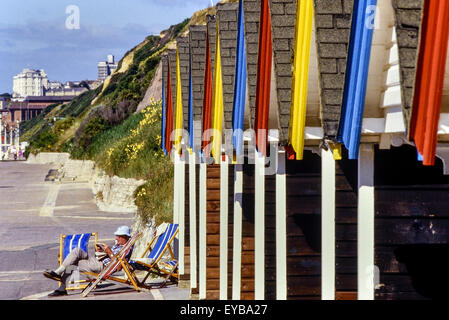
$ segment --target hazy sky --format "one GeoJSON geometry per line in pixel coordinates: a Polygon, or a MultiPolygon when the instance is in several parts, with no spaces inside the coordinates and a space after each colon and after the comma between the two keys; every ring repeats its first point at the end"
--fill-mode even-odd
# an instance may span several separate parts
{"type": "Polygon", "coordinates": [[[113,54],[118,61],[127,51],[142,41],[150,34],[158,34],[171,25],[179,23],[191,16],[194,12],[209,6],[218,0],[37,0],[1,0],[0,5],[0,93],[7,92],[12,93],[13,76],[19,73],[25,68],[44,69],[50,81],[70,81],[87,79],[92,80],[97,79],[97,62],[106,60],[107,54],[113,54]],[[71,4],[79,8],[79,29],[74,29],[76,26],[75,11],[65,11],[71,4]]]}

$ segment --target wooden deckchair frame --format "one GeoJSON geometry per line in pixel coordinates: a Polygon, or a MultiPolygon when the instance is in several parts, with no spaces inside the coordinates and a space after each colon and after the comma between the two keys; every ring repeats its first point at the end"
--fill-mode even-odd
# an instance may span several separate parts
{"type": "Polygon", "coordinates": [[[90,282],[82,292],[82,296],[85,297],[102,281],[111,281],[120,283],[126,285],[132,285],[139,292],[138,279],[130,270],[131,269],[129,264],[126,260],[126,255],[129,251],[129,250],[142,235],[142,233],[138,233],[131,237],[122,249],[116,254],[112,258],[109,264],[99,273],[90,272],[84,271],[82,273],[89,276],[97,278],[95,280],[90,282]],[[117,269],[119,265],[120,265],[127,275],[127,279],[124,279],[109,275],[117,269]]]}
{"type": "MultiPolygon", "coordinates": [[[[87,285],[88,280],[78,280],[76,281],[71,281],[69,282],[67,288],[66,286],[66,290],[81,290],[87,287],[88,283],[87,285]]],[[[62,262],[63,262],[64,242],[65,238],[70,235],[68,235],[60,234],[60,245],[58,257],[59,266],[61,266],[62,262]]],[[[97,232],[93,232],[90,236],[88,242],[93,235],[94,237],[94,243],[96,247],[98,239],[98,234],[97,232]]],[[[61,285],[61,283],[59,280],[59,285],[61,285]]]]}

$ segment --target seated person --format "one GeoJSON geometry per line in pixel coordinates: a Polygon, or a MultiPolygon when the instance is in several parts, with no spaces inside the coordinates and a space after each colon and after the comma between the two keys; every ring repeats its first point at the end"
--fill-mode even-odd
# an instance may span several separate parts
{"type": "MultiPolygon", "coordinates": [[[[60,287],[47,296],[52,297],[67,295],[66,284],[73,271],[71,272],[65,272],[72,266],[77,266],[76,270],[79,272],[86,271],[88,272],[99,273],[110,263],[113,256],[119,252],[127,242],[131,236],[129,226],[120,226],[114,234],[116,241],[114,246],[110,247],[103,243],[96,246],[96,253],[104,253],[104,257],[100,259],[95,255],[90,255],[80,248],[76,248],[69,253],[62,263],[60,267],[54,270],[47,270],[43,272],[43,275],[48,278],[61,282],[60,287]]],[[[132,253],[132,247],[126,257],[128,261],[132,253]]],[[[119,265],[116,271],[121,270],[121,265],[119,265]]]]}

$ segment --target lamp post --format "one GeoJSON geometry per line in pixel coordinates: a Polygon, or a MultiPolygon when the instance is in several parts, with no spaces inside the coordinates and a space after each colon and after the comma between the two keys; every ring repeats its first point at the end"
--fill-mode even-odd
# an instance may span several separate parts
{"type": "Polygon", "coordinates": [[[18,149],[20,142],[20,124],[19,120],[16,120],[15,135],[15,143],[14,143],[18,149]]]}

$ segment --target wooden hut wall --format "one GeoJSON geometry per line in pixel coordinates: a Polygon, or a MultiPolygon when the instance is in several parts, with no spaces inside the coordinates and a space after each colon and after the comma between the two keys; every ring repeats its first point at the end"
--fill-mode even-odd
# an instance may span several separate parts
{"type": "Polygon", "coordinates": [[[357,197],[358,187],[358,181],[357,177],[358,165],[357,160],[347,160],[347,152],[343,149],[343,159],[336,162],[336,179],[335,216],[336,224],[335,228],[336,238],[336,249],[335,253],[336,271],[336,291],[335,298],[338,300],[357,300],[357,213],[358,201],[357,197]]]}
{"type": "Polygon", "coordinates": [[[443,174],[443,166],[441,161],[438,157],[434,167],[424,166],[416,159],[416,148],[407,145],[389,150],[375,150],[375,194],[376,204],[375,228],[376,232],[375,247],[375,264],[379,269],[380,277],[376,292],[376,299],[381,300],[448,298],[447,287],[449,283],[449,277],[447,271],[449,267],[449,213],[447,209],[447,205],[449,198],[449,176],[443,174]]]}
{"type": "Polygon", "coordinates": [[[219,266],[220,240],[219,228],[220,218],[220,169],[219,165],[207,165],[207,188],[206,195],[207,193],[206,240],[206,274],[207,272],[206,281],[206,299],[212,299],[216,300],[219,299],[219,277],[220,273],[219,266]]]}
{"type": "Polygon", "coordinates": [[[186,163],[184,179],[184,236],[185,234],[184,241],[184,275],[180,276],[180,280],[190,280],[190,270],[191,266],[190,259],[190,191],[189,174],[189,170],[188,157],[186,163]]]}
{"type": "MultiPolygon", "coordinates": [[[[255,286],[254,282],[255,264],[255,227],[254,223],[255,215],[255,168],[254,164],[249,164],[247,160],[243,167],[243,185],[242,208],[243,213],[242,230],[241,287],[241,300],[253,300],[255,297],[255,286]]],[[[265,300],[276,299],[276,208],[276,175],[266,175],[265,178],[265,266],[265,300]]]]}
{"type": "Polygon", "coordinates": [[[265,299],[270,300],[276,300],[276,226],[276,175],[266,175],[265,178],[265,250],[265,299]]]}
{"type": "Polygon", "coordinates": [[[254,206],[255,203],[254,164],[249,164],[247,163],[243,165],[243,184],[242,207],[242,242],[241,265],[241,289],[240,298],[243,300],[253,300],[255,296],[254,276],[255,270],[255,259],[254,216],[255,209],[254,206]]]}
{"type": "Polygon", "coordinates": [[[287,213],[287,299],[320,299],[321,295],[321,244],[321,161],[319,156],[309,151],[305,151],[303,161],[286,160],[287,213]]]}
{"type": "MultiPolygon", "coordinates": [[[[319,155],[306,150],[303,161],[288,160],[286,164],[287,184],[287,278],[288,299],[321,299],[321,160],[319,155]]],[[[343,300],[356,299],[357,295],[357,161],[342,160],[336,162],[336,279],[336,299],[343,300]]]]}
{"type": "MultiPolygon", "coordinates": [[[[206,231],[206,267],[207,271],[206,284],[206,299],[211,300],[218,300],[220,297],[220,288],[219,284],[220,280],[220,182],[221,176],[220,169],[220,165],[207,165],[207,202],[206,206],[207,210],[206,223],[207,224],[206,231]]],[[[233,184],[228,184],[228,244],[228,294],[229,298],[232,294],[231,290],[232,280],[232,254],[233,212],[233,184]]],[[[229,167],[228,181],[233,181],[234,177],[234,169],[231,164],[229,167]]]]}

